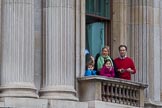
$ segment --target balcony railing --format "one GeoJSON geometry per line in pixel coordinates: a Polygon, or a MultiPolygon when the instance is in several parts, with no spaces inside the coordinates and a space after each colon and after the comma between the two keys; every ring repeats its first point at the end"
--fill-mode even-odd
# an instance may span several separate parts
{"type": "Polygon", "coordinates": [[[78,78],[79,84],[79,97],[80,101],[90,101],[97,100],[102,101],[115,103],[132,106],[139,107],[144,107],[144,89],[147,88],[147,85],[145,84],[134,82],[133,82],[126,80],[115,78],[109,78],[101,76],[90,76],[88,77],[84,77],[78,78]]]}

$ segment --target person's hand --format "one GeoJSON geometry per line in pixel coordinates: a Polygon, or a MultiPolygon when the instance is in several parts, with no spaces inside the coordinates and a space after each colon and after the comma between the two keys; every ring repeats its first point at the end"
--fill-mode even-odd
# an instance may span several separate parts
{"type": "Polygon", "coordinates": [[[114,68],[112,67],[108,68],[110,69],[110,71],[114,68]]]}
{"type": "Polygon", "coordinates": [[[121,73],[124,73],[125,71],[125,69],[121,68],[123,69],[119,69],[117,70],[121,73]]]}
{"type": "Polygon", "coordinates": [[[95,60],[93,56],[92,56],[90,56],[90,57],[94,64],[95,60]]]}
{"type": "Polygon", "coordinates": [[[125,70],[129,72],[131,73],[134,71],[130,68],[129,68],[125,70]]]}

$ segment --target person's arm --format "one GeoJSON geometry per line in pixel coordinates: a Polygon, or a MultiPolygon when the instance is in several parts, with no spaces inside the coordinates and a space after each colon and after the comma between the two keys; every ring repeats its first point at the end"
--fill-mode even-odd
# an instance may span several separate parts
{"type": "Polygon", "coordinates": [[[91,61],[92,59],[93,65],[95,65],[95,60],[93,56],[90,56],[91,61]]]}
{"type": "Polygon", "coordinates": [[[131,58],[130,61],[131,67],[126,70],[132,74],[135,74],[136,72],[135,66],[133,60],[131,58]]]}
{"type": "Polygon", "coordinates": [[[105,73],[106,69],[104,65],[100,70],[100,75],[102,76],[106,76],[105,73]]]}
{"type": "Polygon", "coordinates": [[[108,77],[113,77],[111,71],[113,70],[107,69],[105,66],[101,68],[100,75],[108,77]]]}
{"type": "Polygon", "coordinates": [[[92,75],[97,75],[96,71],[94,69],[92,72],[92,75]]]}
{"type": "Polygon", "coordinates": [[[110,77],[114,77],[110,71],[108,72],[110,73],[105,74],[105,76],[110,77]]]}
{"type": "Polygon", "coordinates": [[[86,70],[85,73],[84,77],[85,76],[89,76],[92,75],[90,70],[86,70]]]}
{"type": "Polygon", "coordinates": [[[97,69],[99,72],[102,67],[103,65],[103,58],[100,56],[97,61],[97,69]]]}
{"type": "Polygon", "coordinates": [[[113,59],[111,58],[113,63],[114,71],[115,76],[113,77],[119,78],[119,73],[117,69],[116,65],[113,59]]]}
{"type": "Polygon", "coordinates": [[[114,68],[112,67],[108,69],[107,70],[107,74],[106,72],[105,76],[110,77],[115,77],[114,68]]]}
{"type": "Polygon", "coordinates": [[[111,69],[111,77],[115,77],[115,72],[113,66],[111,69]]]}
{"type": "Polygon", "coordinates": [[[120,73],[123,73],[127,71],[127,69],[124,69],[123,68],[116,70],[120,73]]]}

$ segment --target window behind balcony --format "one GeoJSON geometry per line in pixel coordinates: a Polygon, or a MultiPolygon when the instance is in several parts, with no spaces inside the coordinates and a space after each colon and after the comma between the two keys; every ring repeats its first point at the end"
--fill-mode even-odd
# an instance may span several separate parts
{"type": "Polygon", "coordinates": [[[110,0],[86,0],[86,13],[92,15],[96,16],[105,17],[106,19],[110,19],[110,0]]]}
{"type": "Polygon", "coordinates": [[[110,45],[110,17],[111,19],[110,12],[110,0],[86,0],[86,49],[88,49],[91,55],[95,56],[94,57],[99,53],[101,52],[102,47],[104,47],[106,45],[110,45]]]}

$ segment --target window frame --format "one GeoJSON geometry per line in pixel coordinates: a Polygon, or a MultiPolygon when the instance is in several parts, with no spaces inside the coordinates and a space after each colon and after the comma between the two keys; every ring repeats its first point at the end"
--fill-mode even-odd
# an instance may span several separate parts
{"type": "Polygon", "coordinates": [[[85,1],[85,24],[86,22],[85,27],[86,29],[86,25],[90,23],[97,22],[104,22],[105,26],[105,28],[104,32],[105,30],[104,35],[105,33],[104,40],[104,45],[106,45],[110,46],[110,49],[112,45],[111,42],[112,44],[111,38],[112,40],[111,35],[111,28],[112,14],[112,0],[110,0],[110,19],[109,19],[105,17],[93,14],[88,14],[86,11],[86,0],[85,1]],[[87,22],[87,17],[90,17],[94,19],[90,20],[88,19],[90,21],[87,22]]]}

